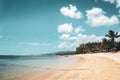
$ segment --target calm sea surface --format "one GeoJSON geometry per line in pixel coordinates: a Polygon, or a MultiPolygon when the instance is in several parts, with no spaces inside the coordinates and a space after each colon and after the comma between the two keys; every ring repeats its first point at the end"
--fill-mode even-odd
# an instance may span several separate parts
{"type": "Polygon", "coordinates": [[[55,67],[59,68],[60,65],[71,64],[75,62],[76,60],[76,58],[72,56],[67,57],[63,56],[57,56],[55,55],[51,56],[53,55],[50,55],[46,56],[0,56],[0,67],[3,66],[5,67],[6,66],[14,65],[19,66],[34,67],[48,68],[55,67]]]}
{"type": "Polygon", "coordinates": [[[47,56],[0,56],[0,80],[16,80],[16,77],[18,77],[28,73],[30,73],[35,70],[39,70],[37,69],[41,70],[56,69],[54,70],[58,69],[62,69],[65,67],[63,66],[69,65],[73,65],[73,63],[75,63],[77,59],[73,56],[61,56],[49,55],[47,56]]]}
{"type": "Polygon", "coordinates": [[[51,69],[61,69],[65,68],[63,67],[67,65],[71,65],[76,62],[77,59],[73,56],[66,56],[68,57],[62,56],[49,55],[45,56],[0,56],[0,80],[17,80],[13,78],[15,78],[20,75],[23,75],[27,73],[31,73],[32,71],[40,69],[41,71],[41,69],[45,70],[43,69],[47,70],[48,68],[51,69]]]}

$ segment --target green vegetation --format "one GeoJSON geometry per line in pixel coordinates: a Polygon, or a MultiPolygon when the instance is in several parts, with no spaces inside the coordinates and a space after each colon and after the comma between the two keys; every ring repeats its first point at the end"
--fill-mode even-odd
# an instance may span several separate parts
{"type": "Polygon", "coordinates": [[[95,42],[82,44],[78,47],[76,48],[76,52],[74,53],[79,54],[92,53],[105,52],[109,52],[113,51],[117,52],[115,51],[120,51],[120,41],[116,42],[115,39],[119,37],[120,37],[120,35],[118,35],[118,32],[115,32],[111,30],[109,30],[108,34],[104,35],[107,37],[108,37],[108,39],[104,38],[103,37],[102,42],[95,42]]]}

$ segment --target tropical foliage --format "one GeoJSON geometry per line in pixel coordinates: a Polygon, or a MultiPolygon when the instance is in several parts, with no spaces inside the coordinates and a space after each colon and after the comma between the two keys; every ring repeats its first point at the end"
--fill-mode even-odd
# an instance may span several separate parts
{"type": "Polygon", "coordinates": [[[102,42],[98,42],[86,43],[82,44],[78,47],[76,49],[76,53],[79,54],[91,53],[104,52],[116,51],[120,51],[120,42],[119,40],[118,42],[114,40],[119,37],[120,37],[120,35],[118,35],[118,32],[115,32],[111,30],[109,30],[108,34],[104,35],[107,37],[108,37],[108,39],[104,38],[103,37],[102,42]]]}

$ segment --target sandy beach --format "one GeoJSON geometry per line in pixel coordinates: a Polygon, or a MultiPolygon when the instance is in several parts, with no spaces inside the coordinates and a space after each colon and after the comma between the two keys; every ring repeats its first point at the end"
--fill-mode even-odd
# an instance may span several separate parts
{"type": "MultiPolygon", "coordinates": [[[[56,68],[58,69],[53,68],[39,69],[35,69],[28,73],[11,79],[9,80],[120,80],[120,52],[116,53],[103,53],[91,54],[79,55],[75,55],[77,59],[76,63],[75,63],[71,65],[66,66],[63,68],[56,68]]],[[[61,65],[60,67],[62,67],[61,65]]]]}

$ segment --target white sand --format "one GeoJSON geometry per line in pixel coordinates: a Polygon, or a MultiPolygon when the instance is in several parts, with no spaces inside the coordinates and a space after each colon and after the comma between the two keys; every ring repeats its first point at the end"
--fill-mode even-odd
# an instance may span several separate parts
{"type": "Polygon", "coordinates": [[[80,55],[76,55],[76,58],[80,59],[77,62],[70,66],[70,65],[66,67],[63,69],[57,70],[59,69],[46,69],[44,70],[40,69],[32,73],[27,74],[20,77],[18,77],[11,80],[120,80],[120,52],[116,53],[104,53],[88,54],[80,55]]]}

